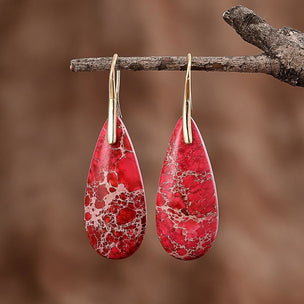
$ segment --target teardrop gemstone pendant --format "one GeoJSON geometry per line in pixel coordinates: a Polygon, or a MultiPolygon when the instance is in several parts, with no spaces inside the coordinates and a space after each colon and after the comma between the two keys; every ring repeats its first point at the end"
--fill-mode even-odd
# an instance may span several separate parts
{"type": "Polygon", "coordinates": [[[216,189],[213,173],[207,152],[201,135],[193,119],[191,119],[191,125],[193,141],[189,144],[186,144],[183,137],[183,124],[181,118],[178,122],[175,128],[167,150],[160,178],[157,196],[156,211],[156,220],[158,236],[163,247],[170,255],[178,259],[187,260],[195,259],[203,255],[208,251],[216,237],[218,226],[218,205],[216,189]]]}
{"type": "Polygon", "coordinates": [[[138,249],[142,242],[145,231],[146,221],[146,204],[142,178],[134,149],[126,128],[121,119],[117,116],[117,139],[115,144],[109,144],[107,140],[107,120],[104,125],[99,136],[95,149],[90,167],[86,189],[85,204],[84,208],[85,228],[90,242],[93,248],[101,255],[107,258],[114,259],[119,259],[128,257],[138,249]]]}

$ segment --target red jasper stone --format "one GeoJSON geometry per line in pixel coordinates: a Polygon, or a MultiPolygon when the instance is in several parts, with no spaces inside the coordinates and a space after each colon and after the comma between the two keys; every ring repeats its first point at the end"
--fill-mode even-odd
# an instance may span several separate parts
{"type": "Polygon", "coordinates": [[[176,258],[184,260],[189,260],[197,258],[205,254],[211,246],[216,237],[218,226],[218,205],[216,189],[214,178],[211,166],[205,146],[199,131],[194,121],[191,121],[193,142],[190,144],[185,144],[183,136],[182,117],[178,122],[175,128],[167,150],[160,178],[157,196],[156,211],[156,220],[158,236],[163,247],[170,255],[176,258]]]}
{"type": "Polygon", "coordinates": [[[142,179],[134,149],[128,134],[126,128],[119,117],[117,119],[117,139],[115,144],[111,145],[107,143],[107,122],[104,124],[97,142],[90,167],[86,191],[84,211],[85,227],[89,240],[93,248],[101,255],[107,258],[114,259],[126,258],[135,252],[139,247],[142,242],[145,231],[146,223],[146,204],[142,179]]]}

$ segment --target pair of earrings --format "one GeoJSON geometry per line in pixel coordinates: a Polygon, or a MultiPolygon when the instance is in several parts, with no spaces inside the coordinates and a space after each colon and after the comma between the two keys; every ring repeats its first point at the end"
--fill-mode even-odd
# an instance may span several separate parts
{"type": "MultiPolygon", "coordinates": [[[[133,146],[127,131],[120,117],[119,98],[120,71],[115,72],[115,67],[118,55],[114,54],[109,79],[109,101],[108,118],[101,131],[94,152],[91,164],[86,188],[85,205],[85,228],[92,247],[102,256],[112,259],[119,259],[128,257],[138,249],[142,242],[146,226],[146,203],[142,178],[133,146]]],[[[188,54],[188,62],[185,86],[183,113],[174,130],[169,144],[161,173],[157,195],[156,210],[156,216],[157,232],[163,248],[173,257],[184,260],[189,260],[197,258],[205,254],[211,246],[216,237],[218,226],[218,206],[216,190],[212,169],[204,143],[197,127],[191,116],[191,54],[188,54]]]]}

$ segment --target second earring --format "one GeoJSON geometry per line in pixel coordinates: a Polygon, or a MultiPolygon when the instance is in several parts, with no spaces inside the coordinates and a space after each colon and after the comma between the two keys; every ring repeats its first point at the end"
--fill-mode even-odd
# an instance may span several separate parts
{"type": "Polygon", "coordinates": [[[186,77],[183,110],[183,117],[179,119],[175,128],[169,144],[161,173],[157,195],[156,212],[156,220],[158,236],[163,247],[170,255],[176,258],[184,260],[189,260],[197,258],[203,255],[208,251],[216,237],[218,226],[218,203],[215,183],[211,165],[209,159],[202,137],[194,121],[191,117],[191,108],[192,104],[191,93],[191,55],[188,53],[188,65],[186,77]]]}

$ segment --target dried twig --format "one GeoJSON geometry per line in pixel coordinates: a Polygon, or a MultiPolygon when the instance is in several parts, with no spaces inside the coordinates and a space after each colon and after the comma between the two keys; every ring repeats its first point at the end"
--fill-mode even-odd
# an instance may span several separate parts
{"type": "MultiPolygon", "coordinates": [[[[192,57],[192,70],[211,71],[244,72],[253,73],[263,73],[271,75],[280,80],[295,86],[304,86],[304,34],[297,30],[285,27],[278,29],[274,28],[248,8],[241,6],[236,6],[224,12],[223,17],[226,22],[233,27],[238,34],[246,41],[256,46],[264,52],[260,55],[254,56],[226,57],[192,57]]],[[[119,57],[117,63],[117,68],[137,71],[142,70],[186,70],[187,61],[186,57],[167,56],[153,57],[119,57]]],[[[101,57],[97,58],[84,58],[71,60],[70,70],[75,71],[92,71],[109,70],[112,59],[111,57],[101,57]]]]}

